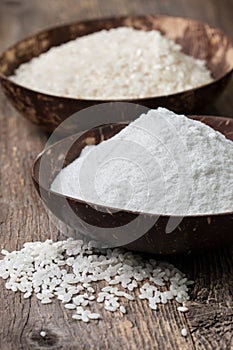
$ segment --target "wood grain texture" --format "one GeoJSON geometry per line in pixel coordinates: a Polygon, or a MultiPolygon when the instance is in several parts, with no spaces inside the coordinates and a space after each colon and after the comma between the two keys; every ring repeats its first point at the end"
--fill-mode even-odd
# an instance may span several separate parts
{"type": "MultiPolygon", "coordinates": [[[[0,281],[0,346],[1,350],[10,349],[125,349],[153,349],[212,350],[219,349],[230,350],[233,346],[233,283],[232,279],[233,269],[232,248],[225,249],[203,255],[170,257],[165,258],[174,263],[196,282],[191,292],[191,300],[188,304],[190,312],[184,315],[179,315],[174,304],[161,306],[155,315],[142,301],[129,304],[127,315],[123,318],[119,315],[111,315],[103,311],[104,319],[87,325],[71,321],[70,314],[57,302],[43,306],[34,297],[29,300],[24,300],[21,294],[10,292],[5,289],[3,281],[0,281]],[[187,327],[189,334],[187,339],[180,336],[181,327],[187,327]],[[38,335],[43,328],[48,335],[44,340],[38,335]]],[[[20,249],[24,241],[43,240],[49,237],[59,240],[60,234],[48,219],[44,209],[34,190],[30,175],[33,159],[42,149],[46,141],[46,135],[20,117],[9,105],[0,91],[0,154],[1,162],[0,179],[1,183],[0,196],[0,246],[10,250],[20,249]]],[[[219,27],[232,37],[232,23],[233,1],[203,0],[128,1],[124,0],[108,1],[98,1],[52,0],[48,1],[34,0],[1,0],[0,5],[0,50],[29,34],[53,25],[75,20],[120,14],[143,14],[147,13],[177,15],[191,17],[208,22],[212,25],[219,27]]],[[[233,117],[233,106],[232,97],[233,87],[232,83],[216,105],[207,107],[207,113],[233,117]]]]}

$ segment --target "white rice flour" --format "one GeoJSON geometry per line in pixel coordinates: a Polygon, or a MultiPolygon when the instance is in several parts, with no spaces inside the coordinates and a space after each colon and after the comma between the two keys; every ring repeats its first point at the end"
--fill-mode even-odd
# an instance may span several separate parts
{"type": "Polygon", "coordinates": [[[142,115],[113,137],[95,146],[86,146],[79,157],[59,173],[51,186],[52,190],[68,196],[85,200],[97,204],[102,204],[111,207],[155,214],[181,215],[208,214],[233,211],[233,142],[203,123],[188,118],[182,115],[178,115],[164,108],[159,108],[142,115]]]}

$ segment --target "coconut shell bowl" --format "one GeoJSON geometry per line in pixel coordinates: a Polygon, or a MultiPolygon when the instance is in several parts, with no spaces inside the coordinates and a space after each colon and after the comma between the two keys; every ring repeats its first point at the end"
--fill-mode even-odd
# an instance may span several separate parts
{"type": "MultiPolygon", "coordinates": [[[[45,205],[57,218],[68,226],[90,239],[100,241],[113,246],[118,246],[119,239],[119,245],[129,249],[158,254],[166,254],[199,252],[203,250],[219,247],[233,243],[233,212],[221,213],[213,215],[190,215],[182,218],[176,217],[171,218],[175,221],[178,220],[176,227],[168,234],[166,228],[171,217],[163,215],[159,216],[123,210],[112,210],[106,207],[93,204],[59,194],[50,190],[51,184],[61,168],[66,166],[78,157],[83,148],[87,145],[96,144],[110,138],[117,133],[127,125],[126,123],[116,123],[114,124],[108,124],[88,130],[81,134],[67,137],[49,147],[38,156],[34,163],[32,175],[33,181],[37,191],[45,205]],[[125,237],[127,231],[131,236],[131,241],[124,244],[124,238],[122,241],[122,232],[125,237]],[[128,226],[131,222],[136,222],[137,227],[130,232],[128,226]],[[140,232],[134,237],[133,235],[135,231],[140,232]],[[118,232],[120,226],[122,230],[118,232]]],[[[201,121],[221,132],[229,139],[233,140],[233,119],[220,117],[204,116],[191,116],[193,118],[201,121]]]]}
{"type": "Polygon", "coordinates": [[[74,113],[98,103],[107,102],[102,100],[77,99],[64,97],[60,97],[31,90],[15,83],[9,79],[19,65],[30,60],[53,47],[85,35],[104,29],[115,28],[121,26],[127,26],[148,31],[154,29],[158,30],[163,34],[181,45],[183,52],[196,58],[205,59],[214,81],[203,86],[171,95],[157,96],[151,96],[147,98],[135,99],[125,99],[124,101],[137,103],[150,108],[155,108],[162,105],[178,113],[200,113],[203,106],[215,100],[226,87],[233,69],[233,43],[221,31],[191,19],[165,16],[131,16],[92,20],[74,23],[42,31],[19,42],[4,52],[0,57],[0,79],[3,91],[14,107],[25,117],[46,131],[51,132],[65,119],[74,113]]]}

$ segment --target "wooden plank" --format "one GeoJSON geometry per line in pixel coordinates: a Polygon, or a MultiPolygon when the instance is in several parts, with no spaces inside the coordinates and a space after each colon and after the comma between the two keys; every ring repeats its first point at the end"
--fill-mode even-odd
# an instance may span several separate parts
{"type": "MultiPolygon", "coordinates": [[[[233,270],[232,251],[230,248],[203,255],[171,257],[165,258],[173,262],[191,278],[196,280],[191,292],[190,313],[183,315],[178,314],[174,303],[160,307],[158,312],[153,313],[143,301],[129,304],[128,314],[124,317],[101,312],[105,319],[85,325],[71,320],[69,311],[65,310],[58,302],[42,306],[34,297],[29,300],[24,300],[21,294],[7,291],[2,280],[0,280],[0,330],[0,349],[122,349],[198,349],[231,349],[233,345],[232,340],[233,323],[232,280],[233,270]],[[184,326],[191,332],[186,339],[180,336],[180,331],[184,326]],[[43,328],[48,334],[45,340],[38,335],[43,328]]],[[[30,173],[33,160],[43,147],[46,141],[46,135],[18,115],[10,106],[0,91],[0,157],[1,161],[0,204],[0,247],[5,247],[10,250],[20,249],[24,241],[41,240],[51,237],[55,240],[60,238],[60,234],[48,219],[44,209],[33,188],[30,173]]],[[[159,13],[194,17],[219,27],[232,36],[232,19],[233,5],[232,1],[171,0],[159,1],[149,0],[143,1],[137,0],[95,1],[53,0],[47,1],[31,0],[1,0],[0,5],[0,46],[1,50],[28,34],[53,25],[80,19],[131,13],[159,13]]],[[[232,100],[233,82],[215,106],[209,106],[205,112],[233,116],[233,104],[232,100]]]]}

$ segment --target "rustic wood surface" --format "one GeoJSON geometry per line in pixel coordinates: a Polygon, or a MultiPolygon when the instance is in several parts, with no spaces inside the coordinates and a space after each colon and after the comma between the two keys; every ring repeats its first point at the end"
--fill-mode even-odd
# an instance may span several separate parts
{"type": "MultiPolygon", "coordinates": [[[[104,320],[88,324],[78,323],[71,320],[70,315],[58,302],[43,306],[34,297],[25,301],[20,293],[14,293],[5,289],[4,282],[0,280],[0,349],[136,349],[162,349],[180,349],[184,350],[197,349],[233,349],[233,303],[232,299],[233,287],[233,270],[232,247],[201,255],[172,257],[165,258],[173,262],[191,278],[196,281],[191,290],[191,300],[188,304],[190,312],[184,315],[179,315],[173,303],[161,307],[155,315],[143,301],[132,303],[128,306],[128,314],[124,317],[103,312],[104,320]],[[179,332],[184,326],[189,330],[188,338],[183,338],[179,332]],[[39,334],[42,329],[48,333],[44,340],[39,334]]],[[[56,228],[50,223],[33,187],[30,174],[33,159],[42,149],[46,141],[46,135],[18,115],[8,103],[0,91],[0,157],[1,161],[0,184],[0,246],[10,250],[20,249],[24,241],[41,240],[48,238],[59,239],[60,235],[56,228]]],[[[193,17],[219,27],[233,39],[233,26],[232,22],[233,0],[160,0],[133,1],[127,0],[106,1],[88,0],[84,1],[64,0],[0,0],[0,51],[28,34],[50,26],[74,20],[120,14],[166,14],[193,17]]],[[[233,117],[233,82],[216,104],[207,108],[206,113],[233,117]]]]}

